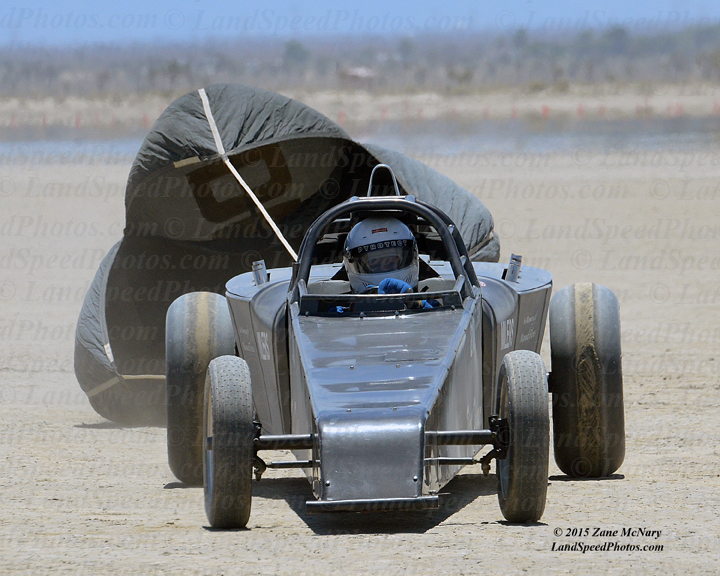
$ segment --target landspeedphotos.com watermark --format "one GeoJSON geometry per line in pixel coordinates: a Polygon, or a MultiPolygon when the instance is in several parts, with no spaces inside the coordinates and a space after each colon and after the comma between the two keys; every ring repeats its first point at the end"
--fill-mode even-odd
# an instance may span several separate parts
{"type": "Polygon", "coordinates": [[[555,537],[551,544],[550,551],[555,552],[579,552],[584,554],[590,552],[664,552],[664,544],[657,542],[662,537],[662,530],[643,527],[614,527],[610,528],[593,526],[595,527],[555,527],[552,532],[555,537]]]}

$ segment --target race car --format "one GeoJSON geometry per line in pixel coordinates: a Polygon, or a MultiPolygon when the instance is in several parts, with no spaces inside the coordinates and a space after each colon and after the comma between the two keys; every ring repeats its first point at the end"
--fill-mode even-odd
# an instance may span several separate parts
{"type": "Polygon", "coordinates": [[[225,297],[212,293],[188,293],[175,300],[168,310],[166,328],[168,451],[170,469],[186,485],[204,485],[206,514],[212,528],[238,528],[247,525],[251,508],[253,473],[258,481],[267,468],[301,468],[310,482],[315,499],[307,502],[307,512],[368,512],[437,509],[442,488],[467,465],[479,464],[487,476],[494,459],[501,513],[511,523],[537,522],[544,512],[548,480],[550,429],[549,393],[553,396],[554,455],[559,468],[570,477],[601,477],[614,473],[622,463],[625,453],[620,340],[619,303],[611,291],[597,284],[581,283],[564,288],[551,299],[552,277],[548,271],[523,265],[514,254],[508,264],[472,262],[455,224],[440,210],[409,195],[354,197],[324,212],[307,231],[294,266],[267,270],[263,261],[227,282],[225,297]],[[353,292],[340,257],[350,229],[367,217],[393,217],[403,222],[414,234],[421,257],[419,279],[415,291],[390,294],[353,292]],[[550,321],[552,373],[548,374],[540,353],[547,317],[550,321]],[[291,450],[297,460],[266,463],[261,457],[265,450],[291,450]]]}

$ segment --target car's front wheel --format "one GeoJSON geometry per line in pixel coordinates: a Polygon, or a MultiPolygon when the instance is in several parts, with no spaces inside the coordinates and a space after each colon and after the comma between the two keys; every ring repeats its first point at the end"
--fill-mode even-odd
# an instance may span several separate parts
{"type": "Polygon", "coordinates": [[[497,414],[507,421],[509,430],[509,446],[506,457],[495,461],[498,480],[498,499],[503,516],[510,522],[522,523],[539,521],[544,511],[548,480],[549,450],[549,408],[545,366],[539,355],[529,351],[513,351],[505,356],[501,365],[499,377],[497,414]]]}
{"type": "Polygon", "coordinates": [[[204,488],[206,515],[212,527],[225,529],[245,527],[249,519],[252,496],[252,474],[255,451],[254,446],[255,433],[250,373],[246,360],[233,356],[223,356],[213,360],[209,365],[205,390],[204,411],[205,415],[203,427],[205,440],[203,452],[204,488]]]}

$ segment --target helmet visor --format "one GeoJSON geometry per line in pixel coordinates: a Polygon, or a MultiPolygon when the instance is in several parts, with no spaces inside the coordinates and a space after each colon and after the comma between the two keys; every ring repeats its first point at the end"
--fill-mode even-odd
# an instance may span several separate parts
{"type": "Polygon", "coordinates": [[[379,242],[353,248],[347,251],[347,264],[349,271],[359,274],[374,274],[390,272],[403,269],[413,264],[417,264],[417,247],[414,239],[404,239],[379,242]]]}

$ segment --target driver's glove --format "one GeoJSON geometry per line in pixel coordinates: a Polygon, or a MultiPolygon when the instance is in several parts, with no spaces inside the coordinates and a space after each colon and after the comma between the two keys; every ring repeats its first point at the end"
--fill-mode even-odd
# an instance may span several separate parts
{"type": "Polygon", "coordinates": [[[386,278],[379,283],[378,290],[378,294],[398,294],[412,291],[412,287],[405,281],[394,278],[386,278]]]}

